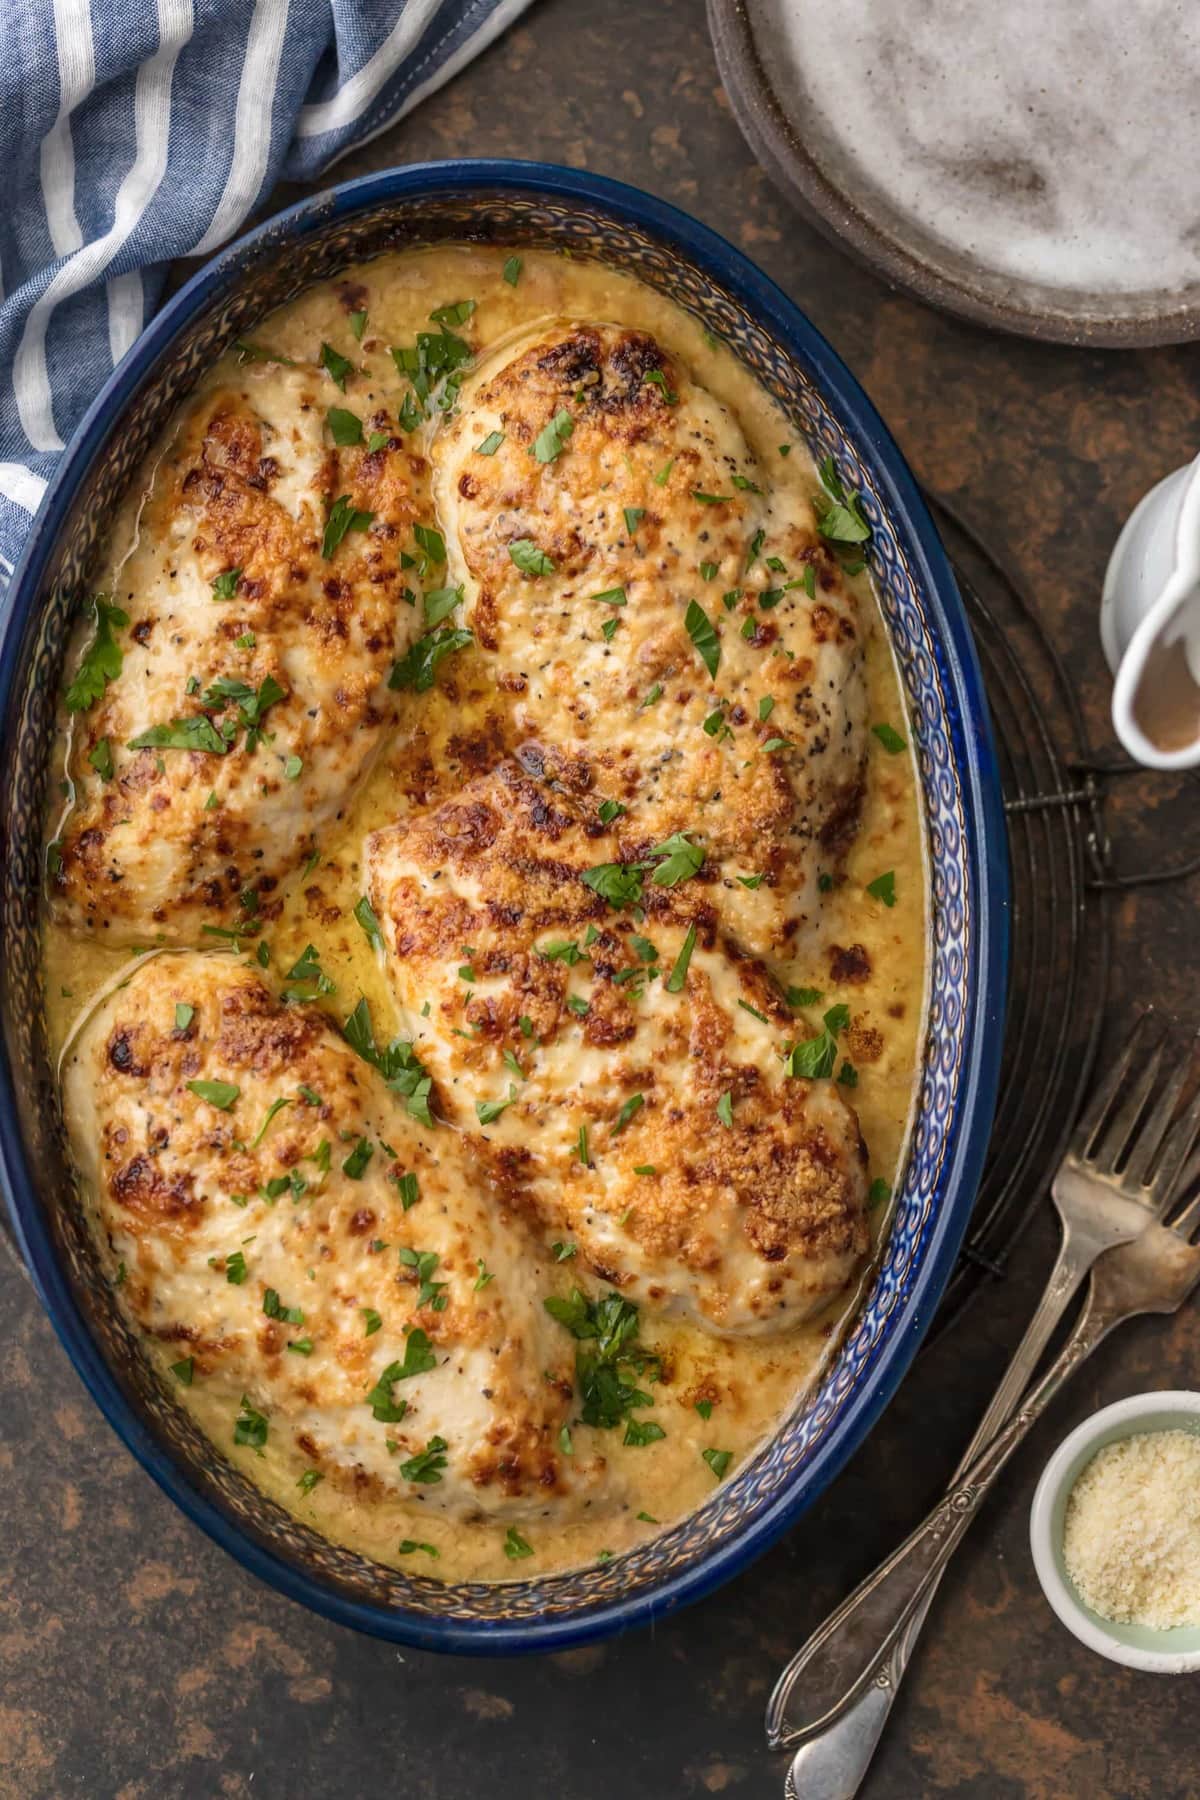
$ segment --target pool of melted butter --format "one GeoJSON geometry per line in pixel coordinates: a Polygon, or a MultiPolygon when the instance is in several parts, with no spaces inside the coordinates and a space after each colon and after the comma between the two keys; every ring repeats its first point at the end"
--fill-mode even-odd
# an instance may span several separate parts
{"type": "MultiPolygon", "coordinates": [[[[643,1541],[704,1503],[717,1486],[703,1449],[731,1451],[730,1474],[801,1404],[855,1312],[859,1288],[797,1332],[755,1341],[717,1340],[693,1326],[643,1320],[642,1340],[663,1353],[671,1378],[655,1388],[656,1415],[667,1436],[647,1447],[624,1447],[619,1430],[591,1434],[626,1482],[630,1498],[561,1518],[551,1502],[518,1522],[534,1554],[515,1564],[504,1556],[505,1520],[450,1521],[429,1504],[424,1491],[380,1502],[353,1499],[325,1483],[302,1497],[295,1486],[305,1462],[283,1431],[273,1432],[264,1456],[233,1446],[225,1407],[207,1405],[202,1383],[175,1392],[200,1425],[252,1481],[318,1532],[385,1563],[453,1580],[521,1577],[589,1564],[643,1541]],[[406,1541],[434,1547],[437,1553],[401,1549],[406,1541]],[[697,1399],[713,1403],[707,1420],[696,1411],[697,1399]]],[[[411,343],[436,308],[470,296],[478,302],[468,333],[481,351],[547,315],[609,321],[650,332],[735,413],[780,499],[792,494],[799,510],[818,485],[812,461],[780,410],[733,354],[667,298],[597,263],[526,251],[516,286],[503,280],[504,249],[450,246],[386,255],[307,291],[257,326],[252,339],[299,362],[315,362],[322,340],[353,357],[347,302],[368,311],[367,342],[411,343]]],[[[826,896],[816,958],[779,972],[786,982],[823,991],[820,1009],[844,1000],[853,1016],[843,1045],[860,1073],[852,1098],[870,1151],[870,1174],[892,1186],[904,1155],[915,1090],[927,981],[927,879],[920,805],[911,751],[890,755],[872,734],[861,829],[845,864],[845,881],[826,896]],[[864,947],[871,970],[865,979],[838,980],[836,948],[864,947]],[[889,908],[865,893],[866,884],[887,869],[895,872],[895,905],[889,908]]],[[[360,852],[365,834],[397,817],[394,769],[405,743],[404,726],[322,842],[317,869],[285,884],[283,914],[269,929],[272,968],[288,969],[311,941],[339,988],[326,1004],[339,1023],[365,993],[381,1040],[394,1031],[420,1039],[421,1021],[402,1016],[352,910],[362,891],[360,852]]],[[[130,967],[130,956],[46,921],[44,947],[47,1020],[55,1056],[101,992],[130,967]]],[[[137,580],[153,523],[153,478],[159,448],[118,515],[95,585],[118,594],[137,580]]],[[[909,734],[897,670],[874,596],[862,576],[870,718],[909,734]]],[[[437,687],[419,698],[421,729],[452,780],[451,735],[469,735],[471,703],[484,706],[484,691],[449,704],[437,687]]],[[[365,415],[372,402],[397,409],[407,385],[380,368],[386,357],[371,359],[381,378],[354,399],[365,415]]],[[[216,363],[203,386],[238,385],[240,368],[235,354],[216,363]]],[[[886,1229],[887,1207],[875,1211],[876,1238],[886,1229]]],[[[165,1375],[170,1353],[149,1345],[165,1375]]],[[[426,493],[421,516],[434,516],[433,498],[426,493]]]]}

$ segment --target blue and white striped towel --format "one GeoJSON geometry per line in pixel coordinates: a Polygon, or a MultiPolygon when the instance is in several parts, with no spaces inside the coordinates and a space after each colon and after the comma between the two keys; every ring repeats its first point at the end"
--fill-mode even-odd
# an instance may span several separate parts
{"type": "Polygon", "coordinates": [[[157,306],[171,258],[208,254],[229,239],[280,178],[309,180],[347,149],[377,134],[452,76],[521,12],[529,0],[5,0],[5,50],[0,60],[0,161],[7,172],[9,200],[0,212],[0,595],[58,456],[83,412],[157,306]]]}

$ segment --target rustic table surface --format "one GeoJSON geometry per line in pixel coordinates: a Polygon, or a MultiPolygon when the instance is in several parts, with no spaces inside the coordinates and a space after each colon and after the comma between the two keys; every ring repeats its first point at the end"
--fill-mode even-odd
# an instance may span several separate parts
{"type": "MultiPolygon", "coordinates": [[[[783,1769],[764,1750],[762,1708],[779,1666],[823,1615],[916,1520],[949,1474],[1038,1293],[1054,1243],[1047,1209],[1004,1282],[979,1293],[963,1323],[920,1359],[864,1450],[786,1539],[732,1585],[653,1631],[533,1662],[458,1661],[398,1650],[329,1625],[256,1582],[188,1524],[127,1455],[80,1387],[30,1289],[0,1257],[0,1793],[4,1798],[387,1795],[443,1800],[478,1794],[570,1800],[782,1795],[783,1769]]],[[[616,176],[671,200],[724,233],[783,285],[846,359],[879,406],[919,476],[948,495],[1035,591],[1043,619],[1078,680],[1096,743],[1107,741],[1107,681],[1096,637],[1096,604],[1106,555],[1126,511],[1153,480],[1195,454],[1200,436],[1197,351],[1083,352],[990,336],[889,291],[806,227],[751,160],[718,83],[701,0],[541,0],[518,27],[407,122],[338,165],[339,179],[406,161],[478,155],[538,157],[616,176]]],[[[865,1790],[870,1799],[942,1796],[1171,1800],[1196,1793],[1194,1693],[1180,1683],[1117,1669],[1082,1648],[1059,1626],[1038,1592],[1027,1545],[1028,1504],[1041,1465],[1065,1432],[1097,1406],[1141,1389],[1193,1384],[1200,1352],[1200,1311],[1136,1325],[1102,1348],[1017,1458],[951,1569],[865,1790]]],[[[1194,885],[1148,889],[1117,909],[1112,1028],[1145,998],[1195,1016],[1194,885]]],[[[1136,804],[1161,838],[1196,829],[1179,798],[1148,783],[1136,804]]]]}

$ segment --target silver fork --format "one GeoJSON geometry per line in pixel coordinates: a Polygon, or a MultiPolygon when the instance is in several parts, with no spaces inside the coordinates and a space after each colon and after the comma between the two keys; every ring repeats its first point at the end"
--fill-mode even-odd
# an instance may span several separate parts
{"type": "MultiPolygon", "coordinates": [[[[1165,1039],[1146,1054],[1146,1019],[1143,1014],[1124,1053],[1106,1077],[1081,1122],[1051,1190],[1064,1228],[1059,1255],[1031,1324],[954,1477],[958,1484],[1013,1409],[1065,1308],[1097,1258],[1139,1238],[1162,1213],[1200,1130],[1200,1094],[1173,1128],[1171,1122],[1186,1083],[1191,1059],[1184,1058],[1164,1087],[1141,1129],[1138,1123],[1155,1093],[1164,1057],[1165,1039]],[[1129,1088],[1130,1075],[1144,1056],[1139,1076],[1129,1088]]],[[[884,1579],[896,1559],[890,1559],[824,1622],[783,1672],[767,1708],[767,1735],[772,1748],[799,1747],[792,1769],[808,1800],[839,1800],[856,1792],[881,1733],[945,1563],[961,1531],[927,1573],[917,1598],[884,1579]]],[[[970,1508],[963,1514],[963,1530],[974,1513],[970,1508]]]]}

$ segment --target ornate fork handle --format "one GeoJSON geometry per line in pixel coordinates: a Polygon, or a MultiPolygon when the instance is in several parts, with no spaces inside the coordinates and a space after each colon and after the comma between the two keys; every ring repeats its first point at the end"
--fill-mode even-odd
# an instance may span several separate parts
{"type": "Polygon", "coordinates": [[[1098,1304],[1093,1291],[1062,1351],[1010,1421],[960,1476],[938,1505],[894,1553],[869,1576],[807,1641],[780,1678],[767,1711],[768,1739],[773,1748],[796,1747],[824,1730],[832,1716],[843,1712],[881,1675],[880,1667],[923,1601],[932,1593],[946,1565],[1003,1467],[1052,1398],[1123,1315],[1098,1304]],[[806,1720],[802,1727],[788,1726],[789,1711],[806,1720]]]}

